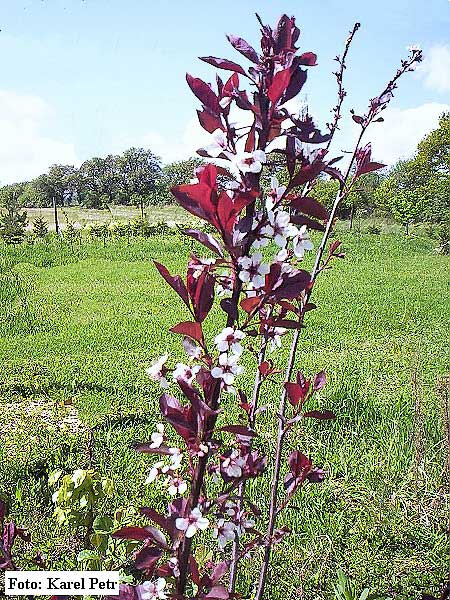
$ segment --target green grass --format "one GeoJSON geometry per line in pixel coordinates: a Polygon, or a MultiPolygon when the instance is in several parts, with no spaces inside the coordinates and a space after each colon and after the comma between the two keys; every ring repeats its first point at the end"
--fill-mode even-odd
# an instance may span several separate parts
{"type": "MultiPolygon", "coordinates": [[[[441,477],[445,461],[442,420],[436,390],[436,379],[450,371],[448,341],[450,326],[450,259],[433,253],[433,243],[423,238],[355,233],[342,235],[347,257],[323,275],[313,297],[319,309],[310,313],[298,353],[297,364],[307,375],[325,368],[329,382],[317,403],[336,412],[336,422],[308,422],[292,442],[329,471],[324,484],[307,487],[296,501],[296,509],[285,513],[280,523],[289,525],[295,532],[276,548],[270,575],[270,599],[304,598],[308,600],[332,598],[332,585],[339,567],[349,574],[361,590],[367,585],[383,599],[413,600],[424,589],[436,590],[447,575],[450,555],[448,483],[441,477]],[[419,420],[411,382],[416,372],[423,415],[419,420]],[[415,463],[421,464],[418,476],[415,463]]],[[[87,465],[87,426],[95,426],[94,466],[103,474],[114,478],[118,491],[116,505],[162,503],[142,484],[152,460],[131,450],[132,442],[148,439],[157,419],[158,388],[145,377],[144,368],[167,349],[175,359],[182,358],[179,337],[167,333],[168,328],[187,316],[179,301],[156,274],[150,259],[162,260],[172,271],[183,271],[191,242],[174,237],[143,240],[84,243],[73,251],[65,242],[2,249],[5,259],[21,276],[22,290],[9,289],[1,296],[3,312],[0,322],[0,408],[5,415],[0,465],[0,490],[11,498],[12,512],[32,532],[33,542],[25,556],[32,556],[39,547],[49,554],[53,568],[74,568],[77,546],[69,532],[55,528],[46,477],[56,467],[68,470],[87,465]],[[77,434],[58,427],[66,410],[76,410],[80,422],[77,434]],[[43,426],[42,407],[51,414],[43,426]],[[23,412],[34,402],[32,414],[23,412]]],[[[262,402],[268,409],[260,416],[263,433],[258,443],[266,450],[274,446],[274,414],[279,390],[269,386],[264,389],[262,402]]],[[[264,503],[270,489],[270,472],[264,480],[250,486],[254,498],[264,503]]],[[[259,561],[248,561],[240,588],[247,593],[259,561]]],[[[211,334],[223,318],[218,310],[209,317],[208,330],[211,334]]],[[[286,358],[286,349],[272,357],[281,366],[286,358]]],[[[250,376],[244,386],[250,389],[250,376]]],[[[232,401],[226,407],[233,413],[232,401]]]]}

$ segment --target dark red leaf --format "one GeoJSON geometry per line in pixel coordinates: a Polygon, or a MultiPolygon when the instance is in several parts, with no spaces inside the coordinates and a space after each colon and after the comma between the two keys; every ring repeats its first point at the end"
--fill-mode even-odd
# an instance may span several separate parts
{"type": "Polygon", "coordinates": [[[205,108],[205,109],[201,110],[197,110],[198,119],[200,124],[207,132],[212,133],[218,129],[225,130],[221,120],[220,116],[213,114],[205,108]]]}
{"type": "Polygon", "coordinates": [[[257,53],[253,47],[240,37],[232,35],[228,35],[227,38],[233,47],[239,52],[244,55],[247,59],[256,64],[259,64],[259,58],[257,53]]]}
{"type": "Polygon", "coordinates": [[[118,539],[126,539],[130,540],[143,541],[148,539],[152,537],[151,533],[143,527],[126,526],[113,533],[111,537],[118,539]]]}
{"type": "Polygon", "coordinates": [[[325,411],[314,410],[304,413],[303,416],[306,417],[315,418],[321,420],[333,420],[337,417],[336,416],[332,411],[325,410],[325,411]]]}
{"type": "Polygon", "coordinates": [[[159,513],[154,509],[150,507],[143,507],[139,509],[141,513],[163,529],[172,537],[174,530],[174,524],[172,520],[164,516],[159,513]]]}
{"type": "Polygon", "coordinates": [[[310,197],[297,197],[290,201],[291,206],[296,210],[321,220],[327,220],[329,215],[327,209],[318,201],[314,198],[310,197]]]}
{"type": "Polygon", "coordinates": [[[316,392],[317,391],[323,388],[326,384],[326,375],[324,371],[323,370],[321,371],[315,375],[313,383],[313,388],[316,392]]]}
{"type": "Polygon", "coordinates": [[[202,103],[207,108],[214,114],[219,115],[221,111],[221,108],[219,104],[218,98],[209,85],[200,79],[194,77],[189,74],[186,74],[186,79],[189,86],[194,94],[202,103]]]}
{"type": "MultiPolygon", "coordinates": [[[[138,600],[138,593],[135,587],[129,584],[120,584],[119,589],[119,595],[109,596],[105,596],[103,600],[138,600]]],[[[71,596],[54,596],[49,600],[70,600],[71,596]]]]}
{"type": "Polygon", "coordinates": [[[256,296],[245,298],[241,301],[240,305],[243,310],[248,313],[250,313],[260,304],[260,300],[261,299],[256,296]]]}
{"type": "Polygon", "coordinates": [[[272,103],[275,104],[278,102],[285,92],[289,84],[291,78],[291,74],[290,69],[284,69],[284,70],[277,72],[274,76],[271,84],[268,90],[267,94],[272,103]]]}
{"type": "Polygon", "coordinates": [[[317,56],[315,53],[311,52],[307,52],[305,53],[304,53],[298,57],[299,63],[300,64],[307,66],[316,66],[317,64],[317,56]]]}
{"type": "Polygon", "coordinates": [[[195,558],[191,553],[189,556],[190,573],[193,583],[199,587],[201,586],[201,579],[197,562],[195,558]]]}
{"type": "Polygon", "coordinates": [[[240,425],[228,425],[217,429],[219,431],[223,431],[235,434],[235,435],[247,437],[255,437],[257,436],[256,432],[252,430],[247,427],[240,425]]]}
{"type": "Polygon", "coordinates": [[[145,546],[135,554],[134,557],[134,563],[136,568],[145,572],[147,576],[151,576],[155,569],[157,562],[161,556],[163,551],[156,547],[149,546],[145,546]]]}
{"type": "Polygon", "coordinates": [[[205,232],[193,229],[182,230],[184,234],[195,239],[220,257],[224,256],[222,247],[216,239],[211,235],[205,232]]]}
{"type": "Polygon", "coordinates": [[[306,225],[308,228],[320,231],[324,231],[325,229],[324,225],[307,217],[303,215],[293,215],[290,221],[299,226],[306,225]]]}
{"type": "Polygon", "coordinates": [[[189,337],[193,339],[203,345],[203,334],[201,324],[196,322],[181,322],[170,329],[171,332],[183,335],[189,337]]]}
{"type": "Polygon", "coordinates": [[[160,263],[154,260],[154,263],[159,272],[164,279],[180,297],[189,309],[189,299],[187,290],[185,285],[183,281],[179,275],[172,276],[166,267],[160,263]]]}
{"type": "Polygon", "coordinates": [[[286,382],[284,385],[287,393],[289,402],[294,406],[297,406],[302,404],[304,400],[305,396],[304,391],[299,384],[290,382],[286,382]]]}
{"type": "Polygon", "coordinates": [[[210,56],[208,57],[201,57],[199,59],[220,69],[229,70],[245,75],[246,75],[245,69],[238,64],[230,60],[210,56]]]}

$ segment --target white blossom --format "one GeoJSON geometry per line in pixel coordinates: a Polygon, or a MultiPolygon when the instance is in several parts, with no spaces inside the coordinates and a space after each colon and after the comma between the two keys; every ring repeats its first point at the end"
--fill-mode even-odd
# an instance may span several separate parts
{"type": "Polygon", "coordinates": [[[176,528],[181,531],[184,531],[187,538],[191,538],[199,530],[205,530],[209,524],[209,520],[203,516],[198,506],[190,512],[189,517],[185,518],[177,518],[175,522],[176,528]]]}
{"type": "Polygon", "coordinates": [[[200,347],[196,344],[188,337],[184,337],[183,340],[182,344],[185,351],[188,356],[191,360],[195,359],[199,359],[201,357],[202,351],[200,347]]]}
{"type": "Polygon", "coordinates": [[[287,334],[287,329],[280,327],[271,327],[267,332],[267,337],[269,341],[270,347],[270,351],[274,351],[277,348],[282,347],[281,336],[287,334]]]}
{"type": "Polygon", "coordinates": [[[217,158],[225,151],[227,151],[228,146],[228,142],[227,135],[222,129],[218,128],[212,134],[213,142],[209,145],[202,149],[212,158],[217,158]]]}
{"type": "Polygon", "coordinates": [[[156,426],[157,431],[151,434],[151,441],[150,448],[159,448],[163,442],[164,440],[164,425],[160,423],[159,422],[156,426]]]}
{"type": "Polygon", "coordinates": [[[261,234],[274,239],[275,244],[282,248],[286,247],[287,239],[298,235],[298,230],[290,221],[290,215],[286,211],[280,210],[274,210],[276,211],[268,210],[268,224],[261,229],[261,234]]]}
{"type": "Polygon", "coordinates": [[[223,519],[219,519],[216,526],[212,532],[213,538],[217,539],[218,543],[220,549],[224,549],[227,543],[235,538],[235,525],[231,522],[227,522],[223,519]]]}
{"type": "Polygon", "coordinates": [[[300,229],[297,236],[293,239],[293,247],[295,256],[300,259],[304,257],[305,251],[312,250],[314,246],[309,237],[306,225],[303,225],[300,229]]]}
{"type": "Polygon", "coordinates": [[[269,273],[270,269],[269,265],[262,263],[262,257],[261,253],[257,252],[251,257],[245,256],[238,259],[239,267],[240,265],[239,279],[245,283],[251,283],[253,287],[257,289],[263,287],[265,283],[265,275],[269,273]]]}
{"type": "Polygon", "coordinates": [[[242,469],[245,465],[245,459],[240,455],[238,451],[234,450],[222,463],[222,467],[226,473],[230,477],[237,478],[242,476],[242,469]]]}
{"type": "Polygon", "coordinates": [[[242,346],[239,342],[245,337],[245,333],[236,328],[236,330],[231,327],[225,327],[219,335],[216,336],[214,341],[219,352],[226,352],[230,351],[238,355],[242,354],[243,350],[242,346]]]}
{"type": "Polygon", "coordinates": [[[286,191],[286,186],[280,185],[276,176],[272,176],[271,179],[271,189],[269,193],[271,197],[272,197],[274,202],[278,202],[282,197],[286,191]]]}
{"type": "Polygon", "coordinates": [[[164,466],[164,462],[162,461],[158,461],[153,465],[145,482],[147,484],[153,483],[158,477],[162,471],[162,469],[164,466]]]}
{"type": "Polygon", "coordinates": [[[237,155],[234,159],[234,163],[237,168],[240,172],[244,174],[248,173],[252,173],[256,174],[261,172],[263,164],[267,163],[266,162],[266,154],[261,150],[257,150],[251,153],[247,152],[237,155]]]}
{"type": "Polygon", "coordinates": [[[168,492],[172,497],[178,494],[183,495],[187,490],[187,483],[180,477],[178,476],[168,477],[167,483],[168,487],[168,492]]]}
{"type": "Polygon", "coordinates": [[[211,373],[212,377],[218,379],[222,379],[224,383],[228,386],[232,385],[236,376],[242,373],[244,369],[237,364],[238,359],[238,355],[233,354],[229,356],[225,353],[220,354],[218,361],[219,365],[212,368],[211,373]]]}
{"type": "Polygon", "coordinates": [[[174,381],[181,379],[188,383],[192,383],[193,379],[200,370],[200,365],[195,365],[191,367],[186,365],[182,363],[177,363],[176,367],[172,374],[174,381]]]}
{"type": "Polygon", "coordinates": [[[164,366],[168,359],[168,354],[166,353],[160,357],[156,362],[146,369],[146,372],[150,377],[153,381],[159,382],[162,388],[166,388],[170,386],[164,374],[165,368],[164,366]]]}
{"type": "Polygon", "coordinates": [[[162,577],[153,582],[151,581],[146,581],[139,586],[140,590],[140,594],[141,600],[166,600],[167,596],[164,590],[166,584],[166,580],[162,577]]]}

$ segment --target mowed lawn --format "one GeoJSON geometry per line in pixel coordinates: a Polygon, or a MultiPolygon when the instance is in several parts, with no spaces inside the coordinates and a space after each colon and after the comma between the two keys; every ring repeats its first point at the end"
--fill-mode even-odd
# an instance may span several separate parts
{"type": "MultiPolygon", "coordinates": [[[[449,504],[449,473],[444,472],[446,460],[445,430],[437,387],[437,379],[450,372],[450,259],[433,253],[433,242],[423,238],[354,233],[341,236],[347,255],[322,276],[313,296],[318,309],[309,315],[298,352],[297,365],[308,375],[324,368],[329,382],[316,403],[337,413],[336,422],[308,421],[290,445],[302,450],[328,471],[326,482],[306,488],[280,520],[295,532],[276,547],[270,574],[270,599],[329,599],[337,568],[342,568],[362,588],[366,585],[381,599],[411,600],[420,597],[419,590],[437,590],[441,581],[450,575],[449,504]]],[[[22,301],[3,300],[0,344],[2,435],[0,470],[0,490],[11,499],[12,515],[32,532],[33,544],[21,550],[30,558],[38,548],[49,556],[52,568],[75,568],[78,547],[73,533],[55,526],[47,477],[54,468],[69,470],[88,466],[88,427],[94,427],[93,464],[101,473],[114,478],[118,494],[109,509],[128,504],[162,506],[165,500],[143,484],[152,459],[132,451],[132,442],[147,440],[158,419],[158,389],[143,372],[151,361],[168,350],[173,362],[184,359],[179,338],[167,330],[188,315],[155,271],[150,259],[162,260],[172,271],[183,272],[191,243],[176,236],[130,242],[84,243],[80,248],[59,244],[2,248],[3,255],[15,262],[22,279],[22,301]]],[[[262,392],[261,436],[257,443],[267,450],[274,446],[274,417],[280,389],[270,384],[262,392]]],[[[267,503],[271,474],[249,486],[254,500],[263,508],[267,503]]],[[[247,563],[240,589],[250,594],[253,577],[258,571],[258,555],[247,563]]],[[[219,309],[208,319],[207,328],[211,335],[224,320],[219,309]]],[[[251,361],[246,361],[248,377],[243,377],[244,388],[251,389],[251,361]]],[[[283,366],[288,349],[271,356],[278,365],[283,366]]],[[[237,413],[232,401],[227,402],[225,411],[237,413]]]]}

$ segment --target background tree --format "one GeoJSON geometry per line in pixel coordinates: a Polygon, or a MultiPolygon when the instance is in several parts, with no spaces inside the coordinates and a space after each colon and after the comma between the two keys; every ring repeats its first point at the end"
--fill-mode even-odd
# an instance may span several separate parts
{"type": "Polygon", "coordinates": [[[79,170],[78,183],[79,202],[89,208],[102,208],[109,204],[118,203],[123,195],[122,192],[122,176],[120,168],[120,161],[119,156],[109,155],[105,158],[95,157],[84,162],[79,170]]]}
{"type": "Polygon", "coordinates": [[[188,159],[180,161],[176,161],[164,166],[162,169],[161,176],[158,180],[154,195],[153,196],[155,204],[172,204],[175,200],[173,194],[169,191],[173,186],[180,185],[194,177],[194,172],[196,168],[204,164],[204,161],[198,157],[192,157],[188,159]]]}
{"type": "Polygon", "coordinates": [[[35,180],[35,184],[37,192],[46,206],[53,206],[55,226],[56,233],[59,233],[58,206],[62,206],[73,203],[77,195],[77,171],[73,165],[55,165],[51,166],[47,174],[41,175],[35,180]]]}
{"type": "Polygon", "coordinates": [[[450,221],[450,113],[441,115],[438,128],[432,131],[419,143],[416,154],[412,159],[398,162],[390,171],[387,178],[378,188],[375,194],[378,204],[389,211],[397,221],[403,224],[407,233],[411,224],[416,222],[445,223],[450,221]]]}
{"type": "Polygon", "coordinates": [[[142,148],[130,148],[119,157],[118,161],[122,182],[121,191],[123,195],[122,200],[127,199],[129,203],[140,205],[141,218],[144,219],[144,203],[155,190],[158,182],[161,176],[161,159],[153,154],[150,150],[142,148]]]}
{"type": "Polygon", "coordinates": [[[19,183],[5,186],[0,190],[0,205],[2,208],[0,215],[0,237],[7,243],[20,243],[23,239],[26,233],[27,217],[26,211],[22,211],[21,197],[25,184],[19,183]]]}

